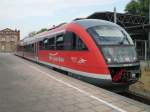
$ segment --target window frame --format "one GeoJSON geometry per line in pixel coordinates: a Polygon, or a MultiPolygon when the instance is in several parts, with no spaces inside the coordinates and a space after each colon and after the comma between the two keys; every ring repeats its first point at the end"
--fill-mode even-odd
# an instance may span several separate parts
{"type": "Polygon", "coordinates": [[[67,31],[65,32],[65,36],[64,36],[64,48],[67,48],[67,49],[63,49],[67,51],[88,51],[88,48],[87,45],[84,42],[80,36],[76,34],[75,32],[72,31],[67,31]],[[65,41],[66,40],[65,37],[67,36],[67,33],[69,34],[69,33],[72,34],[72,37],[69,37],[74,39],[69,39],[73,41],[72,44],[70,44],[68,45],[67,43],[65,43],[66,41],[65,41]],[[77,43],[77,39],[80,40],[84,44],[85,47],[85,49],[79,49],[79,47],[77,48],[77,46],[76,46],[78,43],[77,43]],[[73,45],[74,44],[74,46],[71,47],[71,45],[73,45]],[[68,49],[68,47],[70,47],[70,49],[68,49]],[[65,46],[65,45],[68,45],[68,46],[65,46]],[[74,35],[74,36],[73,36],[74,35]],[[75,42],[74,42],[75,41],[75,42]],[[69,45],[70,45],[70,46],[69,45]]]}
{"type": "MultiPolygon", "coordinates": [[[[76,32],[70,31],[65,31],[67,32],[63,32],[59,33],[49,36],[43,38],[42,40],[38,41],[40,51],[41,50],[55,50],[53,51],[57,50],[60,51],[58,50],[63,51],[87,51],[89,50],[87,46],[80,36],[75,33],[76,32]],[[67,36],[66,38],[67,33],[71,33],[72,35],[73,36],[68,38],[74,38],[70,40],[70,41],[72,40],[73,42],[71,43],[70,43],[71,44],[67,46],[66,42],[67,42],[67,38],[66,40],[67,36]],[[77,38],[82,44],[82,46],[83,44],[85,48],[79,48],[80,45],[79,44],[77,41],[77,38]],[[50,44],[49,40],[52,40],[50,39],[54,39],[54,44],[52,45],[50,44]],[[57,42],[57,38],[58,38],[61,37],[63,38],[62,42],[60,41],[57,42]],[[45,47],[44,40],[47,40],[48,45],[45,45],[48,47],[45,47]],[[40,42],[43,42],[41,43],[42,45],[41,47],[40,42]],[[53,46],[53,48],[51,48],[49,47],[53,46]],[[68,49],[69,46],[71,49],[68,49]],[[78,44],[78,48],[77,46],[78,44]]],[[[69,43],[69,39],[68,41],[69,43]]]]}
{"type": "Polygon", "coordinates": [[[55,42],[56,50],[64,50],[64,41],[64,37],[65,33],[60,33],[56,35],[55,38],[55,42]],[[57,41],[57,38],[59,38],[62,37],[63,39],[62,41],[57,41]],[[62,47],[62,48],[61,49],[61,47],[62,47]]]}

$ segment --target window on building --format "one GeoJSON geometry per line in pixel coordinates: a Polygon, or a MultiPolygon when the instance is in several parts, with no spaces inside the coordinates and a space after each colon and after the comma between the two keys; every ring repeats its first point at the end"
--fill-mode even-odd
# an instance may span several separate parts
{"type": "Polygon", "coordinates": [[[10,40],[10,36],[6,36],[6,41],[9,42],[10,40]]]}
{"type": "Polygon", "coordinates": [[[67,50],[88,50],[88,49],[84,43],[80,38],[79,36],[72,32],[66,32],[65,36],[64,37],[64,49],[67,50]]]}
{"type": "Polygon", "coordinates": [[[1,48],[1,50],[5,50],[5,45],[2,45],[1,48]]]}
{"type": "Polygon", "coordinates": [[[11,41],[15,41],[14,37],[12,35],[11,40],[11,41]]]}
{"type": "Polygon", "coordinates": [[[3,36],[2,41],[5,41],[5,38],[3,36]]]}

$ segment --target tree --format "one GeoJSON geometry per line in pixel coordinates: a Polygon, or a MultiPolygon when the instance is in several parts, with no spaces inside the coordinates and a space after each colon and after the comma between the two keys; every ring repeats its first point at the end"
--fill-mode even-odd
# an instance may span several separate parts
{"type": "Polygon", "coordinates": [[[28,37],[32,37],[37,34],[41,33],[45,31],[49,31],[48,30],[47,28],[43,28],[38,31],[33,31],[28,34],[28,37]]]}
{"type": "Polygon", "coordinates": [[[149,4],[150,0],[130,0],[132,1],[128,3],[125,9],[126,12],[130,14],[138,15],[142,16],[146,16],[147,20],[148,19],[149,13],[149,4]]]}
{"type": "Polygon", "coordinates": [[[32,37],[37,34],[36,31],[33,31],[29,33],[28,36],[28,37],[32,37]]]}
{"type": "Polygon", "coordinates": [[[42,28],[41,30],[37,31],[37,35],[38,34],[40,33],[48,30],[47,28],[42,28]]]}

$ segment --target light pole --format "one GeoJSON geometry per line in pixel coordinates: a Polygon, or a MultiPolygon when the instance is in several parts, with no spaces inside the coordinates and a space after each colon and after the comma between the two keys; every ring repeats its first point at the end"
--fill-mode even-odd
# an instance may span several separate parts
{"type": "Polygon", "coordinates": [[[114,7],[114,23],[117,23],[117,16],[116,11],[116,7],[114,7]]]}
{"type": "MultiPolygon", "coordinates": [[[[148,38],[149,50],[150,48],[150,26],[149,28],[148,34],[148,38]]],[[[149,26],[150,24],[150,0],[149,3],[149,16],[148,14],[149,20],[149,26]]]]}
{"type": "MultiPolygon", "coordinates": [[[[148,58],[150,56],[149,52],[150,54],[150,26],[148,28],[148,43],[147,41],[148,46],[147,49],[148,47],[148,52],[146,51],[148,54],[148,58]]],[[[148,24],[150,25],[150,0],[149,2],[149,16],[148,14],[149,19],[149,23],[148,24]]]]}

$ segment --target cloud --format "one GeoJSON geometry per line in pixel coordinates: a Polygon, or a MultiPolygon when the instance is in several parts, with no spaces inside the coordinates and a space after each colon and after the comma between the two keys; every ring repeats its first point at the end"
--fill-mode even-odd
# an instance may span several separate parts
{"type": "Polygon", "coordinates": [[[58,10],[60,10],[64,8],[71,8],[80,7],[96,5],[100,5],[109,4],[113,2],[114,0],[96,0],[10,0],[1,0],[0,3],[0,17],[8,17],[21,18],[29,16],[51,16],[58,10]]]}
{"type": "Polygon", "coordinates": [[[14,0],[10,1],[6,0],[7,1],[3,0],[1,1],[0,2],[0,17],[11,18],[9,17],[16,18],[20,18],[32,16],[46,16],[51,13],[53,12],[49,9],[52,9],[52,6],[54,6],[53,2],[50,0],[14,0]]]}
{"type": "Polygon", "coordinates": [[[71,7],[75,7],[88,6],[97,5],[101,5],[110,4],[116,0],[61,0],[60,3],[61,4],[64,6],[71,7]]]}
{"type": "Polygon", "coordinates": [[[106,7],[120,1],[126,1],[124,0],[0,0],[0,20],[1,18],[0,25],[0,29],[3,28],[8,27],[13,28],[17,28],[21,30],[21,36],[25,36],[28,33],[32,31],[37,30],[43,27],[49,27],[54,24],[58,24],[59,22],[70,21],[75,18],[80,17],[85,17],[94,12],[95,11],[93,7],[98,7],[97,10],[99,11],[103,8],[101,7],[106,7]]]}

